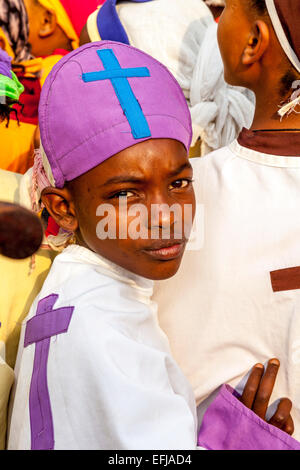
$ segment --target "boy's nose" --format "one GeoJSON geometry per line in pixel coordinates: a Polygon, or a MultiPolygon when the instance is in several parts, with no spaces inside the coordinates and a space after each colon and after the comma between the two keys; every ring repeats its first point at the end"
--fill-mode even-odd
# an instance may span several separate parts
{"type": "Polygon", "coordinates": [[[178,205],[170,205],[165,203],[156,204],[152,204],[149,212],[148,213],[148,227],[151,233],[155,238],[174,238],[175,234],[176,228],[182,226],[182,220],[181,207],[178,205]],[[156,232],[156,236],[153,235],[156,232]]]}
{"type": "Polygon", "coordinates": [[[171,226],[174,225],[175,220],[174,211],[172,211],[169,205],[165,204],[162,204],[158,205],[153,205],[151,212],[151,222],[152,226],[156,226],[163,229],[171,226]]]}

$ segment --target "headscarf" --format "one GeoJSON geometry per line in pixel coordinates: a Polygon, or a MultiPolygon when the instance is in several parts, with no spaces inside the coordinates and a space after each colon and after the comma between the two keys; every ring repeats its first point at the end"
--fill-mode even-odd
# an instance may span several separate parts
{"type": "Polygon", "coordinates": [[[0,0],[0,26],[6,37],[10,46],[14,53],[14,62],[19,63],[33,59],[28,41],[29,29],[27,12],[24,5],[23,0],[0,0]]]}
{"type": "Polygon", "coordinates": [[[5,51],[3,51],[0,47],[0,75],[3,75],[9,78],[11,78],[11,59],[5,51]]]}
{"type": "Polygon", "coordinates": [[[225,6],[225,1],[223,0],[204,0],[207,5],[210,6],[217,7],[221,7],[225,6]]]}
{"type": "Polygon", "coordinates": [[[0,113],[1,117],[7,117],[8,121],[11,108],[11,105],[19,100],[20,94],[24,91],[24,87],[19,81],[14,73],[11,69],[11,59],[5,51],[0,48],[0,113]]]}

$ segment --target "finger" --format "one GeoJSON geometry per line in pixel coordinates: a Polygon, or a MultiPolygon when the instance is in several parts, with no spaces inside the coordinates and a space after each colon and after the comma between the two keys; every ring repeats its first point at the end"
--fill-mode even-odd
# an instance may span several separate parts
{"type": "Polygon", "coordinates": [[[282,398],[280,402],[275,413],[269,421],[269,423],[278,428],[281,429],[287,424],[287,421],[290,416],[290,414],[292,407],[292,401],[287,398],[282,398]]]}
{"type": "Polygon", "coordinates": [[[267,410],[270,398],[273,390],[277,375],[280,365],[279,359],[274,358],[269,361],[267,367],[266,371],[260,383],[253,405],[252,409],[257,415],[263,419],[265,419],[265,415],[267,410]]]}
{"type": "Polygon", "coordinates": [[[243,393],[240,400],[245,406],[251,409],[258,389],[260,382],[264,372],[264,366],[261,364],[255,364],[250,374],[246,384],[244,388],[243,393]]]}
{"type": "Polygon", "coordinates": [[[292,418],[291,416],[291,414],[287,420],[286,424],[283,426],[282,430],[288,434],[291,435],[294,433],[294,423],[292,418]]]}

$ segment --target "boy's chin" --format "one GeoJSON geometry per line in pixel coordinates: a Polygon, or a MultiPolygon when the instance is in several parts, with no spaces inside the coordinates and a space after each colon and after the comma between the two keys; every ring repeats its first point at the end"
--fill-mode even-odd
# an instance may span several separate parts
{"type": "Polygon", "coordinates": [[[148,269],[143,272],[139,272],[138,274],[148,279],[155,281],[167,280],[175,275],[179,269],[181,262],[181,258],[167,261],[158,261],[155,266],[148,269]]]}

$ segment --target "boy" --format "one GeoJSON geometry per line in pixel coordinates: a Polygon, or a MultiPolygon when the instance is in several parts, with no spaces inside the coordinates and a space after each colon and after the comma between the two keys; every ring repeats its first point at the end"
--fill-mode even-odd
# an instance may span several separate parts
{"type": "MultiPolygon", "coordinates": [[[[175,274],[181,261],[194,213],[195,202],[191,179],[192,172],[187,153],[191,139],[191,122],[185,99],[178,84],[163,65],[141,51],[119,43],[102,41],[84,46],[61,60],[48,77],[42,92],[39,113],[42,148],[35,162],[31,192],[35,208],[42,203],[60,227],[57,243],[67,247],[55,260],[48,277],[23,326],[16,368],[17,381],[12,410],[8,447],[12,449],[185,449],[196,449],[197,427],[194,398],[187,382],[171,356],[166,338],[158,326],[155,305],[151,302],[152,279],[164,279],[175,274]],[[70,235],[76,238],[76,244],[70,244],[70,235]],[[167,210],[176,205],[178,211],[167,210]],[[140,214],[136,224],[136,210],[140,214]]],[[[239,422],[256,423],[254,437],[256,444],[262,445],[262,434],[268,434],[276,448],[299,448],[298,444],[286,434],[261,420],[253,420],[253,414],[242,405],[249,399],[244,395],[239,402],[226,387],[219,398],[227,415],[235,417],[240,409],[239,422]]],[[[256,390],[258,399],[269,385],[273,388],[278,362],[273,360],[261,382],[263,365],[255,367],[245,391],[256,390]]],[[[236,446],[241,441],[235,424],[229,430],[226,422],[227,434],[236,434],[236,446]]],[[[291,403],[285,401],[284,425],[289,420],[291,403]]],[[[208,435],[201,437],[209,447],[208,435]]]]}
{"type": "Polygon", "coordinates": [[[197,252],[186,253],[180,271],[172,280],[161,283],[154,297],[157,302],[161,325],[169,337],[173,354],[192,384],[198,404],[202,403],[202,414],[214,391],[224,382],[241,387],[249,365],[259,357],[265,360],[272,354],[281,360],[282,367],[273,399],[288,395],[294,402],[295,438],[300,440],[299,300],[300,226],[298,214],[300,205],[300,118],[299,114],[300,46],[299,36],[300,0],[256,1],[228,0],[219,24],[219,40],[227,83],[246,86],[255,92],[257,101],[254,120],[250,130],[244,130],[233,144],[194,163],[195,192],[198,204],[202,204],[205,212],[204,241],[202,249],[197,252]],[[212,378],[210,372],[212,366],[217,374],[212,378]],[[182,316],[183,307],[190,315],[182,316]]]}

